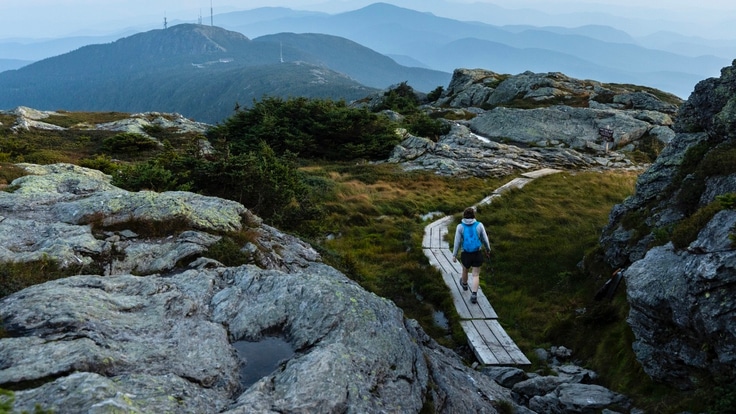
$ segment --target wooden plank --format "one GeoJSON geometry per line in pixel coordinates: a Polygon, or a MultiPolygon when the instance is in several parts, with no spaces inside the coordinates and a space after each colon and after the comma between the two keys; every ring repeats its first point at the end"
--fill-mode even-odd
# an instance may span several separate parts
{"type": "Polygon", "coordinates": [[[440,220],[440,222],[433,223],[426,227],[422,243],[422,247],[427,248],[449,248],[449,243],[443,239],[447,233],[447,224],[442,222],[447,220],[440,220]]]}
{"type": "Polygon", "coordinates": [[[521,365],[530,365],[531,363],[510,337],[497,320],[488,320],[484,321],[476,321],[486,325],[488,329],[492,332],[495,338],[501,346],[505,349],[509,356],[511,361],[510,364],[521,365]]]}
{"type": "MultiPolygon", "coordinates": [[[[499,317],[495,311],[490,302],[484,294],[482,289],[479,289],[477,297],[477,306],[479,306],[483,313],[485,319],[496,319],[499,317]]],[[[483,277],[481,269],[481,278],[483,277]]]]}
{"type": "Polygon", "coordinates": [[[533,179],[538,178],[549,175],[559,173],[562,171],[560,170],[549,168],[544,168],[542,169],[522,174],[522,176],[528,178],[533,179]]]}
{"type": "Polygon", "coordinates": [[[470,321],[472,325],[478,332],[478,339],[482,341],[476,344],[477,347],[486,347],[489,352],[493,354],[497,365],[513,365],[514,361],[505,348],[497,339],[494,331],[490,329],[488,324],[481,320],[473,320],[475,321],[470,321]]]}
{"type": "Polygon", "coordinates": [[[445,283],[449,288],[453,301],[453,303],[461,319],[468,319],[483,318],[484,315],[480,308],[476,305],[470,306],[469,295],[469,291],[463,291],[459,283],[459,273],[453,273],[449,274],[442,271],[442,276],[445,283]],[[468,293],[467,295],[462,294],[464,293],[468,293]]]}
{"type": "Polygon", "coordinates": [[[481,205],[490,204],[493,200],[493,199],[497,198],[501,196],[501,194],[494,193],[490,195],[481,200],[477,205],[481,205]]]}
{"type": "Polygon", "coordinates": [[[512,189],[520,189],[525,185],[533,179],[520,177],[512,180],[506,184],[500,187],[493,192],[496,194],[500,194],[504,192],[508,191],[512,189]]]}
{"type": "Polygon", "coordinates": [[[461,325],[468,339],[469,345],[480,362],[485,365],[501,365],[501,364],[491,350],[486,344],[480,333],[478,331],[472,321],[460,321],[461,325]]]}
{"type": "MultiPolygon", "coordinates": [[[[455,263],[451,263],[451,253],[446,250],[439,251],[431,249],[426,249],[425,253],[430,259],[430,263],[441,271],[444,281],[453,296],[453,302],[459,314],[462,319],[474,319],[497,318],[497,314],[487,298],[483,293],[482,289],[479,289],[477,297],[479,303],[475,304],[470,302],[470,290],[466,291],[462,289],[460,282],[460,275],[462,271],[462,267],[459,262],[455,263]]],[[[481,277],[483,277],[482,270],[481,271],[481,277]]]]}
{"type": "MultiPolygon", "coordinates": [[[[449,288],[454,305],[461,319],[460,323],[468,338],[469,343],[479,361],[487,365],[530,365],[529,361],[498,322],[496,313],[482,289],[478,291],[476,305],[470,302],[470,290],[464,291],[460,284],[460,275],[462,271],[462,265],[458,262],[453,262],[452,252],[450,248],[450,241],[445,240],[449,231],[448,227],[452,220],[452,216],[446,216],[426,226],[422,242],[422,247],[431,264],[439,269],[444,282],[449,288]]],[[[554,173],[560,171],[551,169],[545,169],[526,174],[512,180],[479,203],[490,203],[495,197],[500,197],[502,192],[515,188],[520,188],[535,178],[554,173]]],[[[481,268],[481,278],[486,277],[488,269],[481,268]]]]}

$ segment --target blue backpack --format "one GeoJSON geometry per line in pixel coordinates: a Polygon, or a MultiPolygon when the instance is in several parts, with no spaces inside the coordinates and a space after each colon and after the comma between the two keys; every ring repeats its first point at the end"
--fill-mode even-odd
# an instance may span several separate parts
{"type": "Polygon", "coordinates": [[[481,242],[478,236],[477,225],[480,223],[476,221],[472,225],[468,225],[463,222],[463,251],[468,252],[475,252],[480,250],[481,246],[481,242]]]}

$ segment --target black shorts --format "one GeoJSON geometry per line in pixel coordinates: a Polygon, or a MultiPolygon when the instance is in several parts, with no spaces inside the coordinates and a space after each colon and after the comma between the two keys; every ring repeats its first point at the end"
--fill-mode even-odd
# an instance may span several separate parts
{"type": "Polygon", "coordinates": [[[480,267],[483,263],[483,255],[481,250],[474,252],[464,252],[466,251],[461,252],[461,262],[463,266],[467,269],[474,267],[480,267]]]}

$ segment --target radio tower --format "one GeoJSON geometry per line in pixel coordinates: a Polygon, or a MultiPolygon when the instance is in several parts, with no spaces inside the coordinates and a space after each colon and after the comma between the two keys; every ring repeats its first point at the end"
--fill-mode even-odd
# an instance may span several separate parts
{"type": "Polygon", "coordinates": [[[213,13],[212,0],[210,1],[211,5],[210,9],[211,15],[211,26],[214,26],[213,21],[213,13]]]}
{"type": "Polygon", "coordinates": [[[167,19],[165,14],[164,19],[164,30],[167,29],[167,19]]]}

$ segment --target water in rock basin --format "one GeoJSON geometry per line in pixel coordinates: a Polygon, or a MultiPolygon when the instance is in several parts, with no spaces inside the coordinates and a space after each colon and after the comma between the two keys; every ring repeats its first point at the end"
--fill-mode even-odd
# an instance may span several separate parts
{"type": "Polygon", "coordinates": [[[287,360],[293,356],[294,351],[289,343],[278,337],[267,337],[255,342],[249,341],[237,341],[232,343],[243,363],[241,370],[241,383],[245,388],[249,387],[263,377],[273,372],[278,366],[281,361],[287,360]]]}

